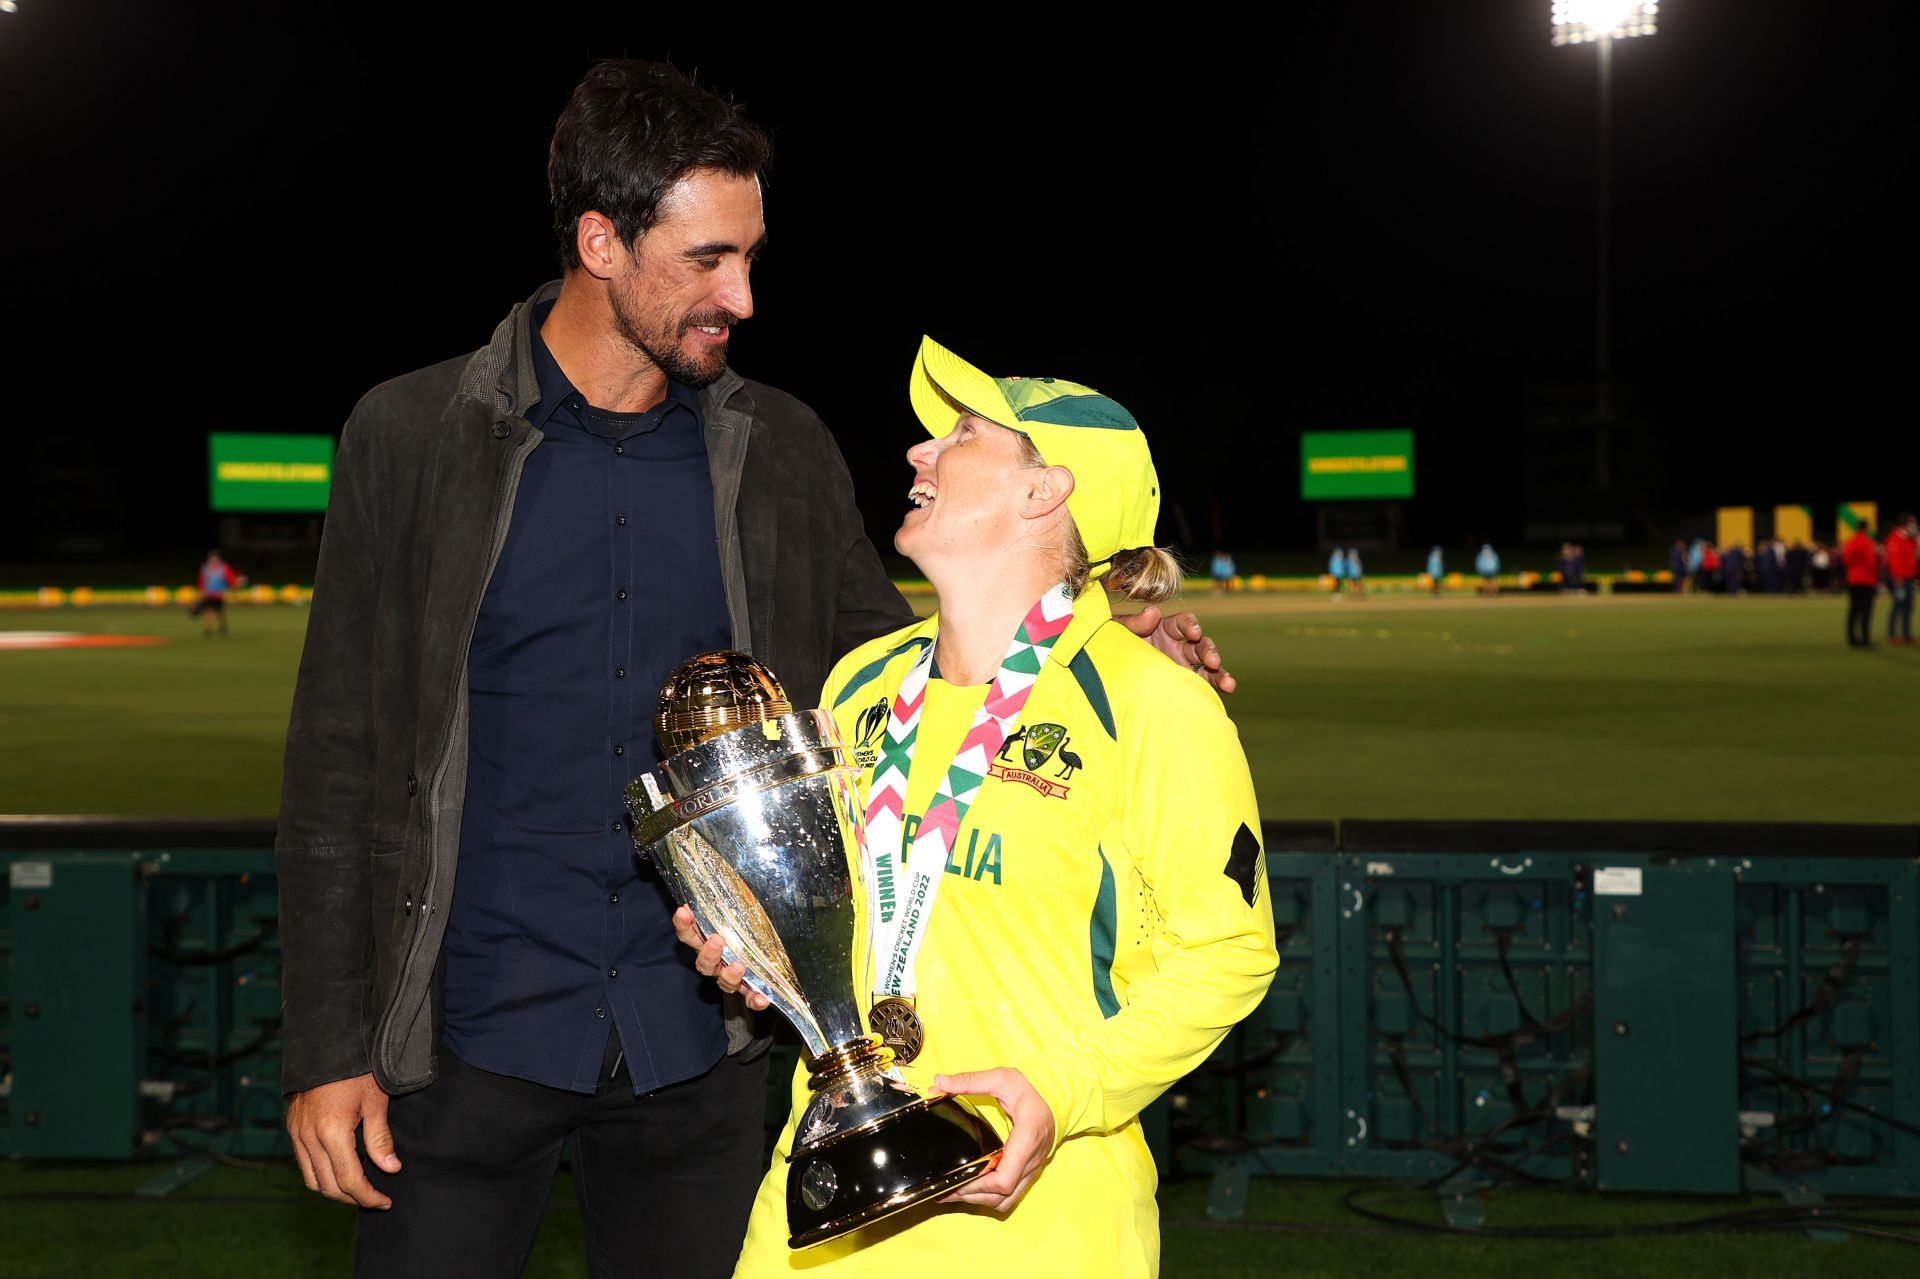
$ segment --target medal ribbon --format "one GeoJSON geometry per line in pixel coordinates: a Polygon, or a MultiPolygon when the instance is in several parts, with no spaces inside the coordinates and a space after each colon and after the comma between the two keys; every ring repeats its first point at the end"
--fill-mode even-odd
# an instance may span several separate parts
{"type": "Polygon", "coordinates": [[[865,815],[862,845],[874,953],[880,964],[875,979],[876,995],[912,997],[915,962],[958,830],[989,771],[991,761],[1014,728],[1051,650],[1073,618],[1072,600],[1058,584],[1039,599],[1024,618],[961,745],[938,784],[934,799],[918,826],[904,865],[899,864],[906,796],[935,645],[928,644],[902,682],[889,714],[886,740],[876,764],[865,815]]]}

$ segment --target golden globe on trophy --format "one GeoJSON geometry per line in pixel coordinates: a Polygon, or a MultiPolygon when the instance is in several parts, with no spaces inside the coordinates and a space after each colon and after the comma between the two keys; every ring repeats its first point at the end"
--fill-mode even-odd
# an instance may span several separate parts
{"type": "Polygon", "coordinates": [[[850,758],[827,711],[793,711],[771,671],[747,653],[718,651],[697,655],[676,669],[661,692],[656,728],[665,762],[638,777],[626,790],[636,848],[651,858],[678,899],[689,905],[702,931],[726,936],[725,962],[745,964],[751,985],[794,1024],[807,1050],[811,1098],[797,1125],[787,1184],[789,1246],[798,1249],[825,1241],[962,1186],[992,1168],[1003,1144],[969,1101],[941,1094],[923,1095],[886,1074],[893,1058],[861,1018],[852,963],[858,924],[852,883],[861,842],[860,769],[850,758]]]}

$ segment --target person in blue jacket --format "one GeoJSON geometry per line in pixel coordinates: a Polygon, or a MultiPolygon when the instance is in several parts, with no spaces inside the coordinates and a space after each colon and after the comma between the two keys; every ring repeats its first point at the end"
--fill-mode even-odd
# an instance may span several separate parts
{"type": "Polygon", "coordinates": [[[1483,543],[1475,559],[1475,567],[1481,578],[1480,594],[1493,597],[1499,593],[1497,579],[1500,569],[1500,558],[1490,543],[1483,543]]]}
{"type": "Polygon", "coordinates": [[[1347,576],[1347,561],[1345,552],[1336,546],[1330,554],[1327,571],[1333,580],[1333,591],[1337,594],[1341,591],[1343,582],[1347,576]]]}
{"type": "Polygon", "coordinates": [[[1431,548],[1427,559],[1426,572],[1431,581],[1431,590],[1436,595],[1440,594],[1445,571],[1443,550],[1441,546],[1436,544],[1431,548]]]}

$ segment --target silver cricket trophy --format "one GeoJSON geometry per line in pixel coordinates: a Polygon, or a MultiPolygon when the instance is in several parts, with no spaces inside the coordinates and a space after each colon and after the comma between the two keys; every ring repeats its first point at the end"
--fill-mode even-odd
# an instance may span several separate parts
{"type": "Polygon", "coordinates": [[[672,892],[690,907],[702,931],[726,936],[725,962],[745,964],[752,985],[795,1026],[806,1048],[811,1096],[796,1130],[786,1183],[790,1248],[818,1244],[960,1187],[994,1167],[1003,1144],[970,1102],[943,1094],[923,1095],[884,1074],[893,1059],[862,1019],[852,966],[857,926],[853,882],[862,826],[858,767],[847,754],[830,714],[819,709],[794,713],[771,671],[747,653],[719,651],[700,654],[679,666],[662,689],[655,724],[665,762],[638,777],[626,790],[635,846],[656,864],[672,892]]]}

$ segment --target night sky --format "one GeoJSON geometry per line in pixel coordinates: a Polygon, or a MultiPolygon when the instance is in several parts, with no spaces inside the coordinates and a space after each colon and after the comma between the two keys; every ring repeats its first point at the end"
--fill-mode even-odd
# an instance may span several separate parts
{"type": "MultiPolygon", "coordinates": [[[[23,0],[0,20],[0,330],[10,391],[0,559],[84,547],[112,556],[207,542],[204,435],[208,430],[335,431],[368,386],[481,345],[507,308],[557,272],[543,177],[547,134],[575,79],[598,56],[666,57],[741,101],[776,141],[767,195],[771,248],[755,275],[757,313],[734,337],[734,367],[811,402],[838,435],[881,546],[904,506],[908,363],[924,331],[993,372],[1061,375],[1108,390],[1148,426],[1169,500],[1161,532],[1204,554],[1216,521],[1237,548],[1310,546],[1314,516],[1297,498],[1299,429],[1412,426],[1420,453],[1411,538],[1518,537],[1524,515],[1529,406],[1544,388],[1591,377],[1596,109],[1595,49],[1550,46],[1546,0],[1313,5],[1257,34],[1213,7],[1164,10],[1166,24],[1065,27],[961,8],[898,11],[897,30],[840,17],[771,26],[732,10],[662,25],[640,7],[540,5],[482,24],[476,6],[304,5],[23,0]]],[[[1920,506],[1920,454],[1910,402],[1914,259],[1911,204],[1895,187],[1912,154],[1911,51],[1888,21],[1892,5],[1668,0],[1656,37],[1619,42],[1614,55],[1614,367],[1650,454],[1642,496],[1663,512],[1857,497],[1920,506]]]]}

